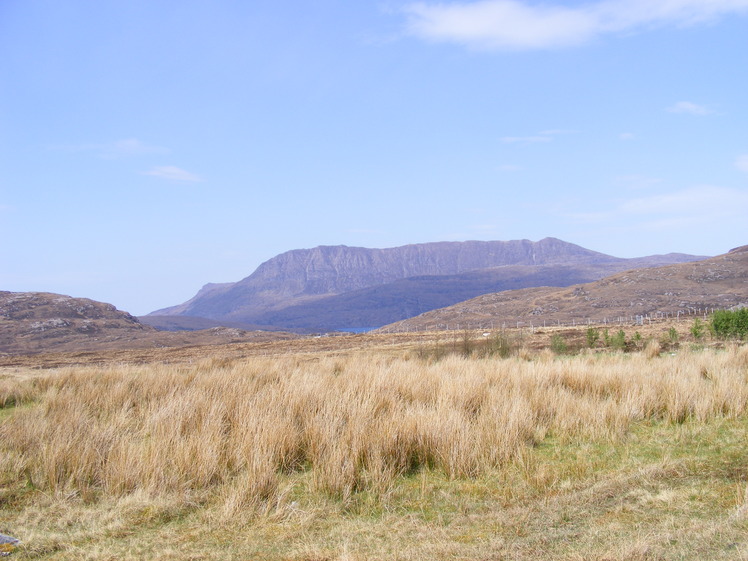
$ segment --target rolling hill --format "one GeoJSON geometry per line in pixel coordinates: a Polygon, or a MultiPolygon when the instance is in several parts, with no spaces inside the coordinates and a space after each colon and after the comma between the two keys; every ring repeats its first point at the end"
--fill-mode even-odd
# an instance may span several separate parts
{"type": "Polygon", "coordinates": [[[538,326],[558,322],[615,321],[620,318],[669,314],[675,316],[714,309],[724,309],[748,305],[748,246],[742,246],[723,255],[699,261],[652,268],[642,268],[619,273],[596,281],[563,288],[545,287],[531,288],[487,294],[386,326],[384,330],[434,330],[460,326],[469,327],[531,325],[538,326]]]}
{"type": "Polygon", "coordinates": [[[164,332],[143,324],[130,314],[116,309],[113,305],[82,298],[77,298],[53,293],[0,291],[0,355],[34,354],[44,352],[73,352],[222,344],[237,342],[253,342],[294,337],[290,334],[253,332],[232,328],[218,327],[185,333],[164,332]]]}

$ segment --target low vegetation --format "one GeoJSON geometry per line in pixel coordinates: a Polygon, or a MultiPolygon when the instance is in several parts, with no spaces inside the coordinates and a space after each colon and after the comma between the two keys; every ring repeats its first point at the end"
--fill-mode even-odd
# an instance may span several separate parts
{"type": "Polygon", "coordinates": [[[714,312],[711,321],[711,328],[715,335],[722,338],[732,338],[745,339],[748,335],[748,308],[744,307],[736,310],[719,310],[714,312]]]}
{"type": "Polygon", "coordinates": [[[285,357],[207,358],[194,363],[75,367],[39,372],[19,368],[0,375],[0,530],[22,538],[25,544],[14,554],[20,559],[257,559],[302,561],[384,559],[738,559],[748,557],[748,347],[731,344],[719,350],[701,347],[663,354],[662,349],[679,343],[667,331],[661,339],[579,330],[579,345],[558,335],[546,350],[529,352],[520,336],[506,332],[477,337],[464,333],[448,343],[436,341],[397,352],[372,350],[291,354],[285,357]]]}

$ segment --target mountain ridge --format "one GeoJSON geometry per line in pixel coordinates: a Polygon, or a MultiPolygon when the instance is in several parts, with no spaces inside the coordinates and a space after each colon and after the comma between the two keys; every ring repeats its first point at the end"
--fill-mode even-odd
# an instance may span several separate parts
{"type": "Polygon", "coordinates": [[[536,242],[526,240],[494,241],[437,242],[376,249],[336,245],[286,251],[264,262],[250,275],[234,283],[208,283],[193,298],[179,305],[157,310],[145,316],[190,316],[219,321],[304,329],[328,329],[377,326],[503,288],[519,288],[508,281],[513,277],[533,277],[529,287],[555,283],[564,286],[592,280],[629,268],[695,260],[704,257],[681,254],[671,254],[629,259],[614,257],[554,238],[548,237],[536,242]],[[430,295],[418,304],[419,292],[430,295]],[[389,314],[380,313],[386,306],[389,314]],[[399,298],[401,305],[392,304],[399,298]],[[527,274],[528,266],[534,274],[527,274]]]}

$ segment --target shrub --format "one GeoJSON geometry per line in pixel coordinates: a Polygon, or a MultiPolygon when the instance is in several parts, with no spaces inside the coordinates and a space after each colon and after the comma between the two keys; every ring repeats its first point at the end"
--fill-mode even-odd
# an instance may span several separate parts
{"type": "Polygon", "coordinates": [[[615,335],[610,338],[610,344],[613,349],[618,350],[625,350],[626,344],[626,337],[625,333],[621,328],[615,335]]]}
{"type": "Polygon", "coordinates": [[[748,308],[742,308],[735,310],[721,310],[715,311],[712,317],[710,326],[715,335],[721,338],[725,338],[734,337],[742,339],[748,335],[748,308]]]}
{"type": "Polygon", "coordinates": [[[551,349],[554,353],[559,354],[564,354],[568,352],[568,346],[566,342],[563,337],[559,334],[554,334],[551,339],[551,349]]]}
{"type": "Polygon", "coordinates": [[[598,328],[589,327],[586,331],[586,336],[587,344],[589,348],[594,348],[597,344],[600,338],[600,332],[598,328]]]}
{"type": "Polygon", "coordinates": [[[694,322],[690,329],[691,334],[695,340],[699,341],[703,338],[704,334],[704,330],[705,330],[703,322],[699,318],[695,318],[694,322]]]}
{"type": "Polygon", "coordinates": [[[637,350],[642,350],[644,347],[644,339],[640,332],[636,331],[632,339],[632,342],[634,346],[635,346],[637,350]]]}
{"type": "Polygon", "coordinates": [[[497,355],[502,358],[505,358],[511,355],[514,350],[515,346],[514,342],[510,338],[504,330],[496,333],[489,343],[487,355],[497,355]]]}
{"type": "Polygon", "coordinates": [[[674,327],[670,327],[668,331],[668,339],[672,346],[673,345],[677,345],[679,337],[677,331],[674,327]]]}
{"type": "Polygon", "coordinates": [[[469,357],[473,353],[474,347],[471,333],[468,329],[464,329],[460,342],[460,352],[463,357],[469,357]]]}

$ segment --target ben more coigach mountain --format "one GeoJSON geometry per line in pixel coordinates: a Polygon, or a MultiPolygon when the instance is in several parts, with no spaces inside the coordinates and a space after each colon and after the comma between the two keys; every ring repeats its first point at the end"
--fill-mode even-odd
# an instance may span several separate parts
{"type": "Polygon", "coordinates": [[[624,270],[695,261],[705,257],[682,254],[668,254],[629,259],[617,258],[553,238],[539,240],[439,242],[380,249],[339,246],[326,246],[288,251],[263,263],[249,276],[235,283],[207,284],[190,301],[156,311],[141,319],[155,325],[164,324],[166,315],[172,327],[180,325],[179,318],[199,318],[274,328],[313,330],[355,329],[381,326],[489,293],[539,286],[563,287],[597,280],[624,270]]]}

